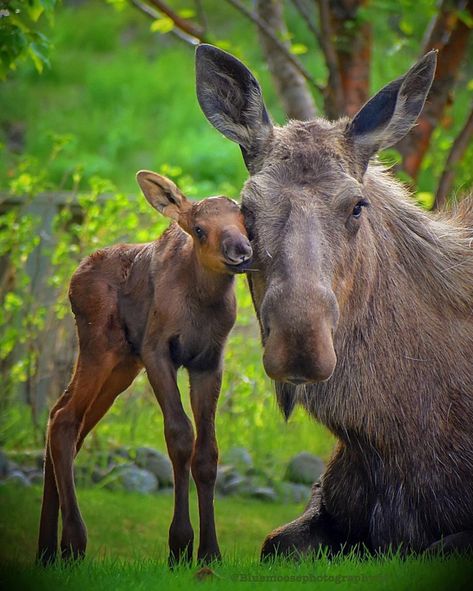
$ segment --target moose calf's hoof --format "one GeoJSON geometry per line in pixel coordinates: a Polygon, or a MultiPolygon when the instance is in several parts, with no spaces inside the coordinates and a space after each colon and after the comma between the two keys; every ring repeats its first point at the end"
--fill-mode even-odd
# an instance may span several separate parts
{"type": "Polygon", "coordinates": [[[75,521],[68,524],[64,523],[61,542],[61,555],[64,560],[81,560],[85,555],[87,543],[87,531],[85,525],[82,520],[78,521],[75,521]]]}
{"type": "Polygon", "coordinates": [[[39,566],[47,567],[51,565],[55,562],[57,555],[57,550],[56,546],[53,548],[43,548],[39,549],[36,558],[35,563],[39,566]]]}
{"type": "Polygon", "coordinates": [[[221,562],[222,557],[220,552],[218,549],[214,550],[209,550],[201,551],[199,548],[198,555],[198,563],[204,565],[213,564],[211,563],[221,562]]]}

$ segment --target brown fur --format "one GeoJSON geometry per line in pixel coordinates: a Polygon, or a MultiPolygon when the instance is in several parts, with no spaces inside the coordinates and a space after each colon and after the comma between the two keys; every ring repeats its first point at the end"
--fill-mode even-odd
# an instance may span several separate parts
{"type": "Polygon", "coordinates": [[[298,402],[337,436],[339,444],[303,516],[267,536],[262,554],[316,551],[322,545],[336,551],[362,545],[373,551],[399,547],[420,552],[445,536],[447,548],[473,549],[473,301],[473,203],[467,199],[453,211],[435,215],[424,212],[412,202],[402,185],[380,166],[368,162],[378,149],[396,143],[414,124],[427,95],[435,68],[435,53],[428,54],[406,74],[383,89],[352,120],[292,122],[281,128],[272,126],[266,113],[256,81],[246,67],[230,55],[205,45],[197,52],[197,83],[199,100],[206,115],[223,133],[240,144],[251,175],[242,192],[242,205],[254,252],[254,266],[261,271],[248,277],[262,332],[265,371],[275,380],[278,400],[287,417],[298,402]],[[219,77],[220,70],[233,77],[240,94],[225,95],[219,77]],[[234,122],[247,128],[241,137],[234,122]]]}
{"type": "Polygon", "coordinates": [[[143,170],[137,176],[146,197],[155,208],[177,221],[157,240],[148,244],[120,245],[100,250],[85,259],[72,277],[69,296],[76,321],[79,340],[79,356],[71,382],[52,410],[48,427],[45,467],[45,480],[37,558],[45,564],[56,557],[58,516],[60,505],[63,525],[61,547],[63,558],[80,557],[85,553],[87,535],[77,502],[72,472],[74,459],[88,433],[106,413],[118,395],[130,385],[144,366],[163,413],[166,441],[174,472],[175,505],[173,519],[169,533],[170,560],[192,559],[193,532],[189,517],[188,487],[190,468],[196,484],[199,502],[200,529],[199,560],[212,560],[220,556],[215,529],[213,499],[218,455],[214,419],[221,381],[223,348],[228,334],[234,323],[236,311],[233,283],[233,273],[242,272],[252,254],[238,205],[224,197],[210,198],[192,206],[170,180],[143,170]],[[197,433],[195,441],[191,422],[184,412],[176,380],[177,369],[182,366],[186,368],[190,377],[191,402],[197,433]],[[206,233],[202,239],[197,233],[197,228],[206,233]]]}

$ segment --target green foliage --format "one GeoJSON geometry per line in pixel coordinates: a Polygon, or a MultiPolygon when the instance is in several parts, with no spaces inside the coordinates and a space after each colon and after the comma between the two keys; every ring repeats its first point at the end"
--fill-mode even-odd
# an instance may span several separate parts
{"type": "MultiPolygon", "coordinates": [[[[0,361],[11,361],[11,370],[4,385],[6,391],[11,394],[15,391],[15,385],[22,382],[34,382],[40,355],[45,355],[42,336],[52,323],[71,315],[67,294],[70,278],[81,258],[101,247],[124,241],[146,242],[155,239],[167,227],[168,222],[151,209],[145,199],[136,194],[126,196],[110,181],[94,175],[87,180],[87,190],[71,196],[68,206],[60,208],[52,221],[52,236],[45,240],[41,230],[41,218],[27,211],[34,202],[34,196],[49,186],[35,160],[23,159],[10,182],[11,189],[30,196],[20,206],[8,209],[0,217],[0,256],[8,255],[15,272],[14,288],[7,292],[0,313],[0,329],[3,334],[0,349],[0,361]],[[35,298],[27,263],[37,249],[45,249],[52,266],[47,281],[56,291],[55,304],[49,307],[35,298]]],[[[281,477],[285,462],[293,454],[305,449],[328,459],[335,440],[323,427],[314,423],[299,410],[287,425],[275,405],[273,387],[262,368],[259,334],[245,277],[236,280],[239,311],[237,324],[230,337],[226,353],[224,378],[217,422],[217,428],[220,448],[224,451],[235,445],[247,446],[254,456],[258,466],[276,477],[281,477]],[[283,449],[274,446],[274,441],[284,441],[283,449]]],[[[86,465],[96,460],[90,452],[105,451],[113,445],[150,445],[165,451],[163,419],[145,376],[141,375],[127,392],[123,394],[85,444],[85,450],[79,457],[79,462],[86,465]]],[[[37,430],[32,430],[27,407],[20,411],[13,396],[3,397],[0,421],[0,445],[13,449],[37,446],[44,431],[47,414],[37,412],[33,403],[33,424],[37,430]]],[[[164,164],[157,170],[174,179],[187,195],[202,195],[203,191],[189,175],[184,175],[181,168],[164,164]]],[[[58,136],[51,139],[49,162],[51,166],[70,142],[68,137],[58,136]]],[[[179,383],[187,412],[191,416],[187,381],[184,372],[180,375],[179,383]]],[[[82,184],[81,171],[77,166],[72,174],[74,186],[82,184]]],[[[51,392],[51,402],[61,393],[51,392]]]]}
{"type": "MultiPolygon", "coordinates": [[[[159,235],[166,225],[137,194],[134,172],[141,168],[155,169],[175,179],[187,195],[196,198],[218,193],[235,197],[247,175],[238,148],[220,136],[205,122],[195,98],[192,49],[172,39],[161,19],[150,23],[124,0],[108,0],[120,9],[115,10],[101,2],[87,2],[57,8],[55,29],[46,33],[54,47],[51,66],[40,75],[30,58],[3,84],[0,99],[0,185],[25,199],[16,207],[3,209],[0,221],[0,256],[8,255],[16,273],[14,287],[7,292],[0,310],[0,364],[9,363],[11,368],[1,401],[0,442],[9,447],[26,447],[39,444],[32,435],[28,407],[9,404],[14,383],[34,381],[43,338],[51,322],[71,317],[67,296],[68,281],[80,259],[93,250],[120,241],[148,241],[159,235]],[[28,263],[40,248],[51,260],[51,273],[46,280],[56,291],[56,303],[50,308],[34,299],[28,263]],[[71,190],[70,202],[58,211],[52,222],[52,242],[43,239],[35,195],[44,190],[71,190]],[[25,130],[21,149],[11,148],[8,129],[13,122],[25,130]]],[[[244,278],[237,280],[239,318],[227,349],[225,374],[217,422],[220,446],[223,451],[234,445],[248,446],[258,464],[278,476],[285,458],[304,449],[329,458],[334,438],[298,410],[286,426],[275,404],[273,388],[262,369],[258,331],[244,278]]],[[[416,59],[423,31],[436,9],[434,0],[372,0],[361,11],[358,17],[373,22],[374,44],[372,85],[373,91],[400,74],[416,59]]],[[[88,462],[87,450],[106,449],[112,444],[151,445],[164,450],[162,417],[143,375],[114,406],[87,443],[79,461],[88,462]]],[[[251,26],[231,8],[218,0],[205,0],[210,30],[219,33],[215,43],[246,61],[261,81],[268,106],[276,122],[285,122],[251,26]]],[[[458,92],[449,116],[434,134],[432,148],[424,161],[419,183],[423,205],[429,205],[451,143],[462,124],[468,103],[468,88],[458,92]]],[[[290,1],[285,7],[292,50],[316,79],[324,80],[327,74],[322,58],[313,52],[314,39],[290,1]]],[[[14,1],[0,5],[21,6],[21,14],[32,31],[45,34],[48,18],[59,3],[54,0],[14,1]]],[[[457,170],[458,188],[465,189],[472,184],[473,144],[457,170]]],[[[177,0],[172,4],[183,18],[192,18],[189,2],[177,0]]],[[[40,434],[44,428],[46,414],[36,413],[33,418],[40,434]]],[[[400,156],[392,150],[381,156],[390,165],[400,156]]],[[[0,19],[0,35],[6,34],[4,17],[0,19]]],[[[185,376],[179,381],[187,401],[185,376]]],[[[51,402],[60,392],[50,392],[51,402]]],[[[0,41],[0,52],[8,45],[0,41]]]]}
{"type": "Polygon", "coordinates": [[[16,69],[19,62],[29,59],[40,74],[45,66],[50,66],[49,58],[50,48],[50,43],[48,38],[40,29],[45,18],[51,25],[54,11],[58,4],[58,0],[3,0],[0,4],[0,80],[5,79],[10,71],[16,69]]]}

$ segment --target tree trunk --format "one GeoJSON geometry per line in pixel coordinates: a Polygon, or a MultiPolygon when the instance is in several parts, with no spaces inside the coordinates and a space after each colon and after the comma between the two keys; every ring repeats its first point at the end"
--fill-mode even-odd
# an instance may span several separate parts
{"type": "Polygon", "coordinates": [[[459,10],[467,10],[473,17],[473,0],[443,0],[439,11],[432,24],[423,48],[422,55],[433,48],[439,51],[437,68],[433,84],[426,104],[416,126],[411,131],[396,147],[403,157],[402,168],[411,178],[416,179],[420,169],[422,161],[429,147],[432,133],[441,120],[446,108],[452,101],[451,92],[456,81],[461,64],[465,56],[470,29],[459,17],[459,10]]]}
{"type": "Polygon", "coordinates": [[[335,40],[335,45],[338,59],[344,103],[343,112],[337,114],[353,116],[368,99],[370,91],[370,76],[372,37],[371,23],[359,18],[359,9],[366,4],[368,0],[319,0],[320,3],[328,3],[330,10],[331,26],[335,40]]]}
{"type": "MultiPolygon", "coordinates": [[[[260,43],[271,74],[278,95],[288,117],[292,119],[308,120],[316,117],[316,108],[314,100],[303,76],[284,55],[270,38],[258,29],[260,43]]],[[[279,39],[286,39],[287,29],[284,21],[282,0],[256,0],[255,6],[257,16],[266,23],[279,39]]]]}
{"type": "Polygon", "coordinates": [[[442,209],[446,203],[452,187],[455,174],[455,166],[462,158],[473,136],[473,105],[465,124],[455,140],[447,159],[445,167],[440,180],[436,194],[434,205],[434,209],[442,209]]]}

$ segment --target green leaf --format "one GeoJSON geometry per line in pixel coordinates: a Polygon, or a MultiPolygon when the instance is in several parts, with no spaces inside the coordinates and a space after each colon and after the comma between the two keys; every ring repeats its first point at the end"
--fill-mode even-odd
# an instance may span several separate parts
{"type": "Polygon", "coordinates": [[[156,20],[151,24],[150,29],[153,32],[158,32],[164,34],[170,32],[174,27],[174,23],[171,18],[167,17],[163,17],[156,20]]]}
{"type": "Polygon", "coordinates": [[[456,13],[458,17],[469,29],[473,28],[473,17],[469,11],[467,10],[460,10],[456,13]]]}
{"type": "Polygon", "coordinates": [[[45,65],[49,66],[50,64],[48,59],[40,50],[38,46],[33,42],[28,49],[28,53],[32,60],[35,66],[36,70],[41,74],[45,65]]]}
{"type": "Polygon", "coordinates": [[[301,55],[307,53],[308,49],[309,48],[305,45],[301,43],[297,43],[292,45],[290,50],[292,54],[297,55],[301,55]]]}
{"type": "Polygon", "coordinates": [[[196,13],[195,12],[193,9],[187,8],[182,9],[178,10],[178,14],[181,18],[186,19],[190,19],[194,17],[196,13]]]}
{"type": "Polygon", "coordinates": [[[45,9],[45,8],[39,0],[34,0],[30,5],[28,9],[28,13],[31,19],[35,22],[37,22],[43,13],[45,9]]]}
{"type": "Polygon", "coordinates": [[[417,195],[417,200],[425,209],[429,210],[433,207],[434,201],[434,197],[433,193],[429,192],[419,192],[417,195]]]}
{"type": "Polygon", "coordinates": [[[412,23],[409,22],[404,19],[400,21],[399,26],[400,30],[405,34],[409,36],[412,35],[413,31],[414,31],[412,23]]]}

